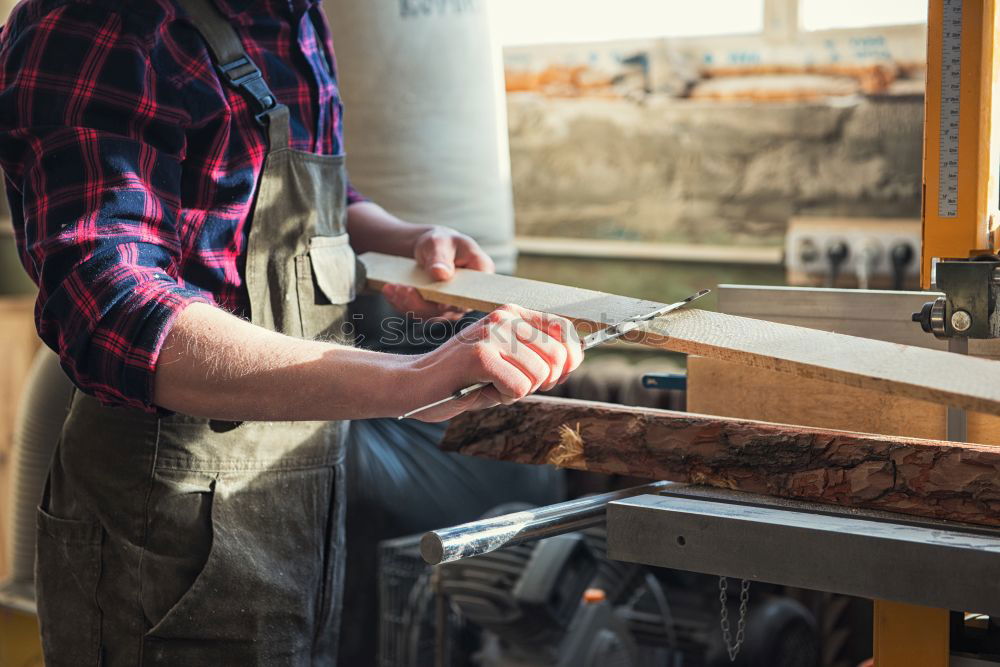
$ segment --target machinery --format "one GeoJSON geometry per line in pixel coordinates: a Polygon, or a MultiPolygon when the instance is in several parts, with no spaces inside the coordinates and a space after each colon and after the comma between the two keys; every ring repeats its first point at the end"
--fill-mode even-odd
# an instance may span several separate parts
{"type": "MultiPolygon", "coordinates": [[[[662,570],[653,571],[642,565],[608,559],[606,530],[600,525],[532,541],[523,542],[430,569],[420,558],[419,551],[434,547],[432,538],[407,537],[383,543],[380,552],[381,609],[379,667],[429,667],[433,665],[492,667],[682,667],[720,667],[729,663],[722,637],[718,632],[717,581],[716,577],[662,570]]],[[[818,661],[819,625],[810,609],[777,586],[762,586],[746,627],[746,648],[739,664],[813,667],[818,661]]],[[[581,515],[603,506],[590,500],[564,504],[556,510],[543,510],[551,519],[564,519],[567,506],[581,515]]],[[[525,505],[505,505],[490,514],[531,516],[535,510],[525,505]]],[[[739,601],[733,598],[732,614],[739,615],[739,601]]],[[[445,545],[461,535],[445,536],[445,545]]],[[[590,523],[593,519],[577,518],[577,523],[590,523]]]]}
{"type": "MultiPolygon", "coordinates": [[[[631,497],[593,500],[606,509],[608,557],[619,561],[719,575],[724,594],[726,577],[733,577],[728,590],[752,591],[759,581],[858,596],[874,600],[874,656],[877,667],[984,667],[1000,663],[1000,531],[945,522],[789,501],[732,491],[680,484],[641,490],[631,497]]],[[[936,288],[939,293],[749,288],[763,296],[760,308],[744,299],[727,312],[725,286],[720,291],[720,311],[865,336],[969,353],[998,355],[992,340],[1000,337],[998,232],[1000,192],[1000,19],[996,0],[931,0],[929,4],[921,272],[923,289],[936,288]],[[914,322],[937,338],[921,334],[914,322]]],[[[561,519],[497,530],[503,519],[426,535],[424,553],[432,563],[453,544],[462,543],[461,558],[534,536],[560,534],[560,525],[577,527],[582,516],[601,522],[598,513],[565,507],[561,519]]],[[[946,435],[951,440],[967,441],[969,416],[948,407],[946,435]]],[[[740,649],[739,635],[723,604],[721,624],[731,648],[740,649]]],[[[736,416],[769,419],[769,414],[745,414],[736,416]]],[[[689,371],[688,384],[698,381],[689,371]]]]}
{"type": "Polygon", "coordinates": [[[996,2],[985,0],[931,0],[928,30],[928,67],[925,112],[924,185],[921,281],[923,288],[938,287],[945,294],[928,303],[912,317],[927,331],[940,338],[975,339],[997,338],[1000,328],[995,316],[997,288],[1000,283],[997,228],[1000,223],[1000,127],[1000,103],[996,89],[1000,66],[996,2]]]}

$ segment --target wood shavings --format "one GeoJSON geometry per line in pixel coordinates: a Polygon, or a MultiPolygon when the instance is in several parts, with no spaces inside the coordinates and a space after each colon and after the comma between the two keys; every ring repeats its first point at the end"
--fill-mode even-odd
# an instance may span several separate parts
{"type": "Polygon", "coordinates": [[[578,422],[575,429],[566,424],[562,424],[558,430],[560,442],[550,450],[547,456],[547,463],[561,467],[585,468],[586,461],[584,453],[584,441],[582,437],[580,424],[578,422]]]}
{"type": "Polygon", "coordinates": [[[730,477],[711,474],[701,471],[695,470],[690,473],[689,478],[690,482],[694,484],[711,486],[719,488],[725,488],[731,490],[739,490],[740,487],[734,479],[730,477]]]}

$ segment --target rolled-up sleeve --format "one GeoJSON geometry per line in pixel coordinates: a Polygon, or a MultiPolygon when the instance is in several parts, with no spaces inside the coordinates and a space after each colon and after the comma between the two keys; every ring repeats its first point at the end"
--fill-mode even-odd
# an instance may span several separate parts
{"type": "Polygon", "coordinates": [[[351,182],[348,182],[347,187],[347,205],[369,201],[364,195],[357,190],[351,182]]]}
{"type": "Polygon", "coordinates": [[[178,273],[185,236],[180,229],[180,200],[186,124],[190,121],[174,85],[158,76],[151,65],[148,40],[121,14],[89,4],[71,3],[37,17],[21,15],[6,28],[0,52],[0,164],[4,171],[21,261],[39,288],[35,317],[40,337],[60,355],[63,367],[77,386],[105,403],[153,410],[153,379],[160,350],[176,316],[193,301],[212,303],[211,296],[185,286],[178,273]]]}

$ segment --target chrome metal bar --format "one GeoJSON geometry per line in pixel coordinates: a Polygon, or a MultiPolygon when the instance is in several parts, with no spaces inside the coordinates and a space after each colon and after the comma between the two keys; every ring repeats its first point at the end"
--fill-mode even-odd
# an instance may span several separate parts
{"type": "Polygon", "coordinates": [[[421,555],[428,564],[435,565],[489,553],[503,547],[574,531],[604,523],[607,503],[639,495],[660,493],[673,483],[663,481],[599,495],[589,496],[562,503],[468,523],[453,527],[428,532],[421,538],[421,555]]]}

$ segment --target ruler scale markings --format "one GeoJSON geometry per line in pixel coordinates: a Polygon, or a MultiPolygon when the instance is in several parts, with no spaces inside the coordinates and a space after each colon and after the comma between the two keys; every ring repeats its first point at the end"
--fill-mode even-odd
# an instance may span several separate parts
{"type": "Polygon", "coordinates": [[[956,218],[958,213],[960,103],[961,83],[961,60],[962,52],[961,35],[963,12],[963,0],[943,0],[941,93],[940,114],[938,215],[944,218],[956,218]]]}

